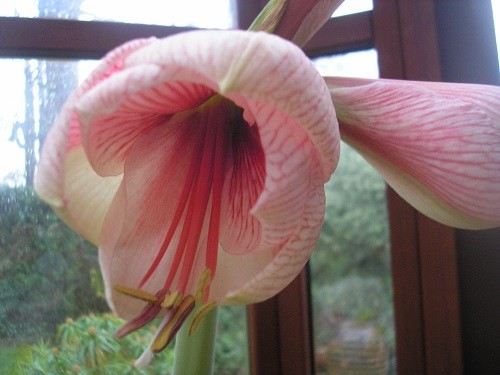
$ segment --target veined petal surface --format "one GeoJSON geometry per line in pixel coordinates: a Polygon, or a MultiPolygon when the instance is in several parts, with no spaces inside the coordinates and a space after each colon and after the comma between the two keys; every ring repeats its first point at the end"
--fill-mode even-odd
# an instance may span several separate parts
{"type": "Polygon", "coordinates": [[[445,224],[462,228],[477,229],[500,226],[500,88],[480,85],[380,80],[376,81],[371,80],[336,78],[326,78],[338,116],[343,139],[357,149],[373,164],[400,195],[425,214],[445,224]]]}

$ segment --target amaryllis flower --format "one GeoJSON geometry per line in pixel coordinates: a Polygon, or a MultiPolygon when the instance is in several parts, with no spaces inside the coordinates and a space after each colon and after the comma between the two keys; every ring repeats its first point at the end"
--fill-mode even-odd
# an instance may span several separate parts
{"type": "Polygon", "coordinates": [[[459,228],[477,229],[500,226],[500,87],[464,84],[334,78],[326,78],[338,116],[342,138],[364,156],[399,194],[424,214],[442,223],[459,228]]]}
{"type": "Polygon", "coordinates": [[[130,321],[117,333],[121,336],[140,327],[160,314],[164,319],[144,359],[162,349],[198,302],[195,323],[213,306],[220,303],[239,304],[261,301],[277,293],[298,274],[307,260],[319,235],[325,210],[324,185],[337,165],[339,151],[338,127],[329,92],[322,78],[299,48],[281,38],[264,33],[236,31],[199,31],[181,34],[161,40],[151,39],[131,42],[110,53],[100,66],[66,103],[47,140],[36,178],[36,190],[74,228],[99,246],[99,255],[108,301],[113,310],[130,321]]]}

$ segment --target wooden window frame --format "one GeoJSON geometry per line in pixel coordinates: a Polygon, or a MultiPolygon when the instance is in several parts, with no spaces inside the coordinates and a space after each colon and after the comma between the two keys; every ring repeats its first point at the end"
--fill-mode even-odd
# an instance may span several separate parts
{"type": "MultiPolygon", "coordinates": [[[[471,236],[438,224],[418,213],[388,188],[388,205],[390,222],[398,369],[398,374],[461,374],[463,366],[457,251],[471,236]]],[[[442,4],[435,8],[435,0],[374,0],[374,11],[331,19],[305,48],[310,57],[373,48],[377,49],[381,76],[387,78],[422,80],[442,80],[444,69],[448,72],[456,65],[457,58],[443,41],[443,33],[440,27],[453,28],[458,22],[447,17],[442,4]]],[[[250,361],[252,374],[314,374],[314,363],[308,269],[306,269],[279,295],[265,302],[248,307],[250,361]]],[[[93,59],[102,57],[107,51],[131,39],[152,36],[162,37],[193,28],[128,24],[122,23],[0,17],[0,57],[93,59]]],[[[241,28],[246,28],[265,3],[265,0],[236,0],[238,10],[237,19],[241,28]]],[[[484,83],[499,83],[486,79],[484,83]]],[[[491,26],[484,34],[492,33],[491,26]]],[[[468,3],[476,0],[462,0],[468,3]]]]}

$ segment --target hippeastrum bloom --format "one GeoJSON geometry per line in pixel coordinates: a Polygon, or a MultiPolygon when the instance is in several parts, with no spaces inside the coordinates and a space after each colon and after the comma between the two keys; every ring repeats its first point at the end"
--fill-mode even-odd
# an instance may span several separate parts
{"type": "Polygon", "coordinates": [[[119,337],[142,326],[157,316],[162,316],[163,320],[142,362],[147,362],[153,352],[164,348],[197,304],[193,328],[215,304],[243,304],[265,300],[284,288],[301,270],[312,250],[320,232],[325,208],[324,185],[336,167],[339,154],[338,127],[329,92],[322,78],[299,48],[281,38],[264,33],[236,31],[198,31],[181,34],[161,40],[151,39],[130,42],[112,52],[66,103],[47,140],[36,178],[36,191],[75,229],[99,246],[99,257],[109,304],[116,313],[129,320],[118,332],[119,337]]]}
{"type": "Polygon", "coordinates": [[[383,176],[388,183],[407,201],[426,215],[442,223],[459,228],[476,229],[500,226],[500,87],[466,84],[335,78],[326,78],[337,113],[342,138],[364,156],[383,176]]]}

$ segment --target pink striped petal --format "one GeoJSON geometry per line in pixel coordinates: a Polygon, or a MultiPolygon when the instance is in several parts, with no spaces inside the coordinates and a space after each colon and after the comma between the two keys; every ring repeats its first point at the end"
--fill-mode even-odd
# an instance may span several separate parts
{"type": "Polygon", "coordinates": [[[174,114],[196,106],[209,97],[213,92],[204,86],[185,82],[179,82],[175,69],[166,72],[157,65],[145,63],[130,67],[116,73],[89,91],[79,102],[77,108],[82,128],[83,144],[93,168],[102,176],[122,174],[124,162],[132,145],[144,133],[153,128],[164,124],[174,114]]]}
{"type": "Polygon", "coordinates": [[[92,169],[83,152],[80,129],[80,123],[75,111],[75,105],[81,97],[100,81],[120,70],[124,60],[130,53],[152,42],[154,39],[143,39],[129,42],[109,53],[81,86],[76,89],[64,105],[59,116],[48,134],[35,177],[35,189],[40,197],[50,204],[71,227],[93,243],[97,244],[105,214],[119,183],[120,177],[101,179],[92,169]]]}
{"type": "Polygon", "coordinates": [[[462,228],[476,229],[500,226],[500,88],[480,85],[392,81],[388,80],[373,81],[369,80],[326,78],[341,126],[342,137],[364,155],[382,174],[390,185],[404,198],[425,214],[445,224],[462,228]]]}
{"type": "Polygon", "coordinates": [[[256,253],[251,253],[238,256],[225,253],[221,253],[220,268],[213,283],[214,297],[217,300],[221,299],[223,304],[234,305],[248,304],[265,300],[273,296],[289,284],[303,268],[313,250],[320,233],[324,218],[325,206],[325,199],[324,186],[321,180],[321,170],[318,160],[314,158],[314,151],[310,145],[305,152],[309,152],[311,157],[305,162],[309,168],[309,175],[302,176],[308,185],[306,189],[305,203],[299,223],[288,240],[277,252],[273,252],[273,248],[269,248],[256,253]]]}

